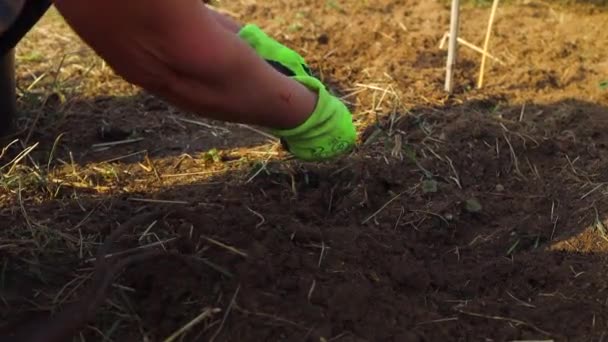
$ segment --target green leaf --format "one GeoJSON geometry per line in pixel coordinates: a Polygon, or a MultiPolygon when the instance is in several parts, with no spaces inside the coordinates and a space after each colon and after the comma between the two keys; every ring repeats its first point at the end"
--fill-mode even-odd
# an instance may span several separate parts
{"type": "Polygon", "coordinates": [[[607,90],[608,88],[608,80],[606,80],[599,83],[599,85],[600,89],[603,90],[607,90]]]}

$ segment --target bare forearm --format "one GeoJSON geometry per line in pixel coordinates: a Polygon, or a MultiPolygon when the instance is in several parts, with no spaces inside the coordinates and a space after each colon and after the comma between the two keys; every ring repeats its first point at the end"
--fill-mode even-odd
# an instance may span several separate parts
{"type": "Polygon", "coordinates": [[[276,72],[262,60],[237,36],[223,27],[199,0],[181,0],[177,2],[162,0],[131,0],[125,3],[114,0],[89,0],[85,3],[80,0],[56,0],[57,7],[84,40],[124,78],[177,105],[214,119],[243,122],[277,128],[292,127],[304,120],[314,107],[314,95],[301,85],[276,72]]]}

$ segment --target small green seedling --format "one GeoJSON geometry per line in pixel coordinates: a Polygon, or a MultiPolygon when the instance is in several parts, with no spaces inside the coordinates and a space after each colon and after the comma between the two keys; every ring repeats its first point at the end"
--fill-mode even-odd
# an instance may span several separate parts
{"type": "Polygon", "coordinates": [[[217,149],[213,148],[204,154],[204,160],[207,161],[214,162],[216,163],[221,162],[221,157],[219,152],[217,149]]]}

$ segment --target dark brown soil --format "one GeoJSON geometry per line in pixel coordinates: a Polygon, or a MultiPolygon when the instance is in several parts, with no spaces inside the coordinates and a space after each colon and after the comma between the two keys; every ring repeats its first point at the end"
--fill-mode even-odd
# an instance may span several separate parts
{"type": "MultiPolygon", "coordinates": [[[[608,332],[606,252],[608,245],[604,230],[608,225],[608,99],[598,85],[608,73],[603,49],[608,37],[601,24],[608,19],[605,10],[581,6],[564,9],[540,2],[500,7],[491,52],[507,64],[490,63],[483,90],[474,90],[480,56],[463,47],[458,64],[457,93],[449,98],[442,92],[445,51],[438,49],[439,40],[448,26],[449,8],[434,1],[402,1],[349,2],[301,1],[227,4],[231,11],[243,14],[242,20],[253,20],[304,54],[317,70],[336,81],[346,92],[361,91],[352,97],[362,142],[358,152],[334,163],[316,165],[270,160],[262,172],[256,173],[264,159],[253,160],[251,147],[266,141],[254,133],[213,137],[193,127],[181,131],[165,119],[167,107],[147,109],[145,121],[103,110],[101,116],[121,127],[132,127],[144,133],[145,141],[96,155],[87,154],[89,145],[98,142],[94,126],[84,126],[80,116],[57,129],[66,133],[64,149],[76,152],[78,163],[97,162],[147,148],[158,173],[215,172],[200,179],[162,182],[137,164],[149,165],[140,155],[115,163],[119,180],[94,177],[97,191],[67,185],[53,200],[25,200],[30,220],[58,231],[85,237],[107,232],[133,216],[161,205],[132,200],[140,198],[180,202],[168,206],[189,212],[169,215],[150,228],[156,235],[141,236],[148,224],[124,239],[124,249],[176,237],[163,247],[197,258],[195,262],[167,258],[142,263],[123,272],[95,321],[81,333],[89,341],[102,341],[101,334],[115,341],[162,341],[206,310],[219,309],[189,330],[183,341],[508,341],[521,340],[602,341],[608,332]],[[213,148],[233,148],[212,161],[204,152],[213,148]],[[190,145],[187,138],[198,134],[200,139],[190,145]]],[[[75,261],[80,271],[91,265],[78,260],[78,241],[72,241],[72,250],[43,253],[38,260],[7,262],[3,274],[4,302],[1,318],[32,308],[33,301],[40,312],[56,302],[47,293],[55,293],[74,277],[75,261]],[[37,276],[27,280],[21,271],[35,268],[37,276]]],[[[461,37],[481,46],[488,8],[464,8],[461,37]]],[[[27,229],[14,192],[3,213],[14,229],[27,229]]],[[[37,136],[52,145],[54,130],[37,136]]]]}

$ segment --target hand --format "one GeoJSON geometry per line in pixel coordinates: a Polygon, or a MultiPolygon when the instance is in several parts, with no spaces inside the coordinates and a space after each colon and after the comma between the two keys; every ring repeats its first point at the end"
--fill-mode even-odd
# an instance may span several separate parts
{"type": "Polygon", "coordinates": [[[289,77],[298,76],[313,76],[303,57],[293,50],[278,42],[262,31],[258,26],[251,24],[246,24],[239,32],[239,37],[246,41],[256,52],[262,58],[280,72],[289,77]]]}
{"type": "Polygon", "coordinates": [[[350,151],[355,146],[356,134],[351,114],[347,107],[336,97],[330,94],[322,82],[313,76],[303,57],[296,52],[273,39],[266,34],[257,26],[249,24],[240,29],[239,36],[247,42],[257,53],[260,57],[264,59],[278,71],[303,84],[318,94],[318,100],[313,113],[304,123],[291,130],[274,130],[273,133],[280,138],[284,147],[298,159],[308,161],[321,161],[333,158],[350,151]]]}
{"type": "Polygon", "coordinates": [[[322,161],[334,158],[349,152],[355,146],[356,138],[356,132],[350,111],[339,99],[329,93],[323,84],[318,80],[309,76],[295,76],[295,80],[303,84],[318,93],[318,102],[312,115],[302,124],[292,130],[273,130],[274,134],[281,138],[284,147],[300,160],[309,161],[322,161]]]}

